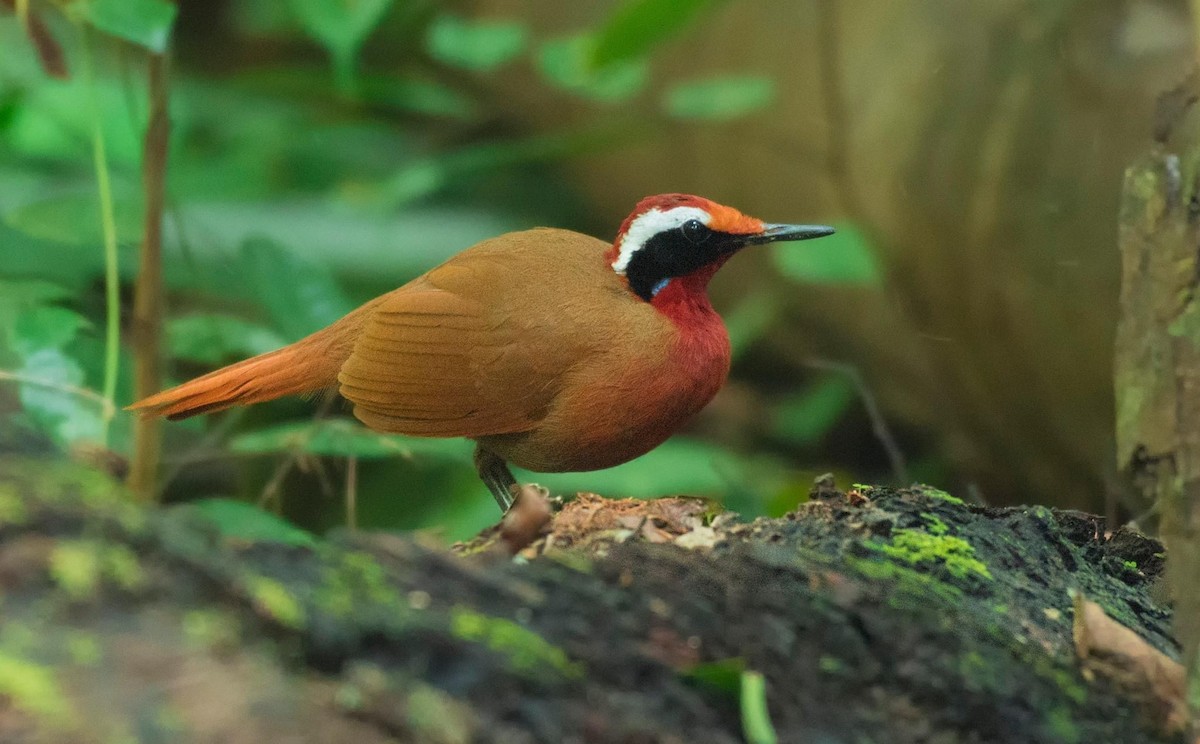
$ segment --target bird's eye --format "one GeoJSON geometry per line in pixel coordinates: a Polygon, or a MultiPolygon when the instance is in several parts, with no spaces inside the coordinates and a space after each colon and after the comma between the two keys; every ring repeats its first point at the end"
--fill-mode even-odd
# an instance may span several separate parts
{"type": "Polygon", "coordinates": [[[684,223],[681,227],[684,236],[692,243],[700,243],[706,240],[711,234],[709,229],[700,221],[696,219],[691,219],[684,223]]]}

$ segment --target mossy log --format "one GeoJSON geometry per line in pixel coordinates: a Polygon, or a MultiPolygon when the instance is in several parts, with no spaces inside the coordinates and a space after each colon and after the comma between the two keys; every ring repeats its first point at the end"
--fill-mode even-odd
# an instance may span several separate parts
{"type": "Polygon", "coordinates": [[[745,523],[678,498],[644,507],[589,498],[561,511],[549,528],[563,528],[563,539],[542,540],[514,559],[489,535],[458,553],[413,536],[339,533],[310,546],[233,541],[188,508],[148,510],[133,503],[103,476],[56,463],[0,461],[0,741],[77,742],[766,742],[1182,742],[1128,685],[1080,665],[1072,638],[1073,594],[1086,596],[1152,647],[1174,656],[1169,613],[1148,591],[1163,562],[1159,544],[1123,530],[1107,535],[1099,517],[1039,508],[992,509],[968,505],[932,488],[819,490],[785,518],[745,523]]]}

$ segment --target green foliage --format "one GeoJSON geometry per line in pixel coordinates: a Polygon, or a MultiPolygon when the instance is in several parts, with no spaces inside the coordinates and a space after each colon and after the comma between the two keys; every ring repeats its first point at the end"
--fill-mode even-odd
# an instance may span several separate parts
{"type": "Polygon", "coordinates": [[[836,225],[837,232],[833,235],[816,241],[771,246],[771,255],[778,270],[785,276],[797,282],[829,284],[874,285],[881,281],[881,273],[876,256],[876,252],[866,234],[857,226],[845,223],[836,225]]]}
{"type": "Polygon", "coordinates": [[[327,48],[333,59],[336,74],[345,91],[352,84],[354,59],[366,38],[379,22],[391,4],[392,0],[288,0],[291,7],[309,34],[327,48]]]}
{"type": "Polygon", "coordinates": [[[775,82],[770,78],[754,76],[742,77],[724,76],[716,78],[680,83],[668,91],[664,100],[664,107],[668,114],[680,118],[722,121],[740,118],[767,108],[775,101],[775,82]]]}
{"type": "Polygon", "coordinates": [[[516,22],[470,22],[455,16],[442,15],[430,25],[427,38],[427,46],[432,57],[446,64],[477,72],[489,72],[512,60],[525,49],[528,39],[528,30],[524,24],[516,22]]]}
{"type": "Polygon", "coordinates": [[[171,29],[177,13],[176,5],[168,0],[85,0],[74,3],[73,7],[81,8],[86,18],[96,29],[141,46],[153,52],[162,53],[167,47],[171,29]]]}
{"type": "Polygon", "coordinates": [[[251,238],[242,246],[242,262],[250,289],[259,300],[277,326],[290,341],[295,341],[333,322],[353,309],[353,305],[340,289],[328,271],[315,262],[304,260],[267,238],[251,238]]]}
{"type": "Polygon", "coordinates": [[[548,82],[566,91],[604,103],[617,103],[625,101],[637,94],[646,85],[648,78],[648,65],[642,60],[615,62],[598,69],[591,63],[596,41],[593,36],[585,33],[548,41],[542,46],[538,59],[539,69],[548,82]]]}
{"type": "Polygon", "coordinates": [[[282,347],[287,343],[283,336],[270,328],[229,315],[197,313],[170,319],[166,326],[167,348],[173,357],[190,361],[215,364],[231,358],[253,356],[282,347]]]}
{"type": "Polygon", "coordinates": [[[315,545],[316,541],[313,535],[272,514],[245,502],[219,498],[202,499],[186,507],[201,515],[215,526],[222,536],[251,542],[274,542],[307,547],[315,545]]]}
{"type": "Polygon", "coordinates": [[[660,43],[679,34],[704,13],[721,4],[723,0],[625,0],[598,33],[590,55],[590,64],[597,68],[624,62],[644,55],[660,43]]]}
{"type": "Polygon", "coordinates": [[[811,445],[817,443],[843,415],[855,398],[856,392],[852,383],[843,375],[829,375],[808,388],[781,401],[773,410],[771,425],[774,434],[798,445],[811,445]]]}
{"type": "Polygon", "coordinates": [[[231,451],[246,454],[258,454],[288,452],[304,452],[318,455],[367,459],[401,456],[412,457],[419,453],[423,456],[457,459],[463,458],[464,448],[454,440],[417,438],[377,433],[347,419],[322,419],[313,421],[286,423],[245,433],[230,441],[231,451]]]}

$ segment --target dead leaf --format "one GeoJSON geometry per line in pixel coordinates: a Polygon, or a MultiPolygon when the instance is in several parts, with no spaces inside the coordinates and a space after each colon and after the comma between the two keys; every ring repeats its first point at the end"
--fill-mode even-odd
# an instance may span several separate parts
{"type": "Polygon", "coordinates": [[[1186,675],[1183,666],[1152,646],[1138,634],[1110,618],[1099,605],[1086,599],[1080,592],[1074,595],[1074,617],[1073,635],[1076,652],[1086,670],[1112,681],[1140,706],[1153,725],[1162,732],[1175,735],[1194,730],[1196,723],[1191,720],[1186,699],[1186,675]]]}

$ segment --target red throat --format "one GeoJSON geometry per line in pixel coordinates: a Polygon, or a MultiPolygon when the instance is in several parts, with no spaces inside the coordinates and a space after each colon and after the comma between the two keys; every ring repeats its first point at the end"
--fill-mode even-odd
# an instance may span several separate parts
{"type": "Polygon", "coordinates": [[[666,284],[651,300],[652,306],[675,322],[682,329],[687,330],[715,320],[717,324],[721,324],[720,318],[716,314],[708,297],[707,288],[712,277],[730,257],[724,256],[686,275],[672,278],[666,284]]]}

